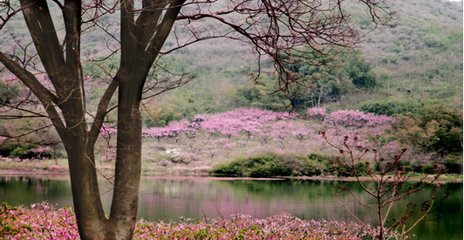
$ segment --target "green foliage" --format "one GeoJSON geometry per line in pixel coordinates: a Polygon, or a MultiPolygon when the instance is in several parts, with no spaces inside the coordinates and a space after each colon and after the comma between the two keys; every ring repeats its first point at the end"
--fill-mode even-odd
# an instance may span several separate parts
{"type": "Polygon", "coordinates": [[[11,145],[10,148],[4,149],[2,149],[2,154],[6,154],[5,155],[13,158],[28,159],[38,159],[51,158],[52,154],[51,149],[47,148],[41,148],[44,150],[40,151],[35,151],[32,149],[37,149],[38,147],[37,145],[33,144],[28,144],[24,145],[11,145]]]}
{"type": "Polygon", "coordinates": [[[321,161],[313,160],[309,157],[305,159],[302,159],[302,167],[303,167],[300,175],[307,176],[319,176],[324,174],[327,173],[327,166],[324,161],[321,161]]]}
{"type": "Polygon", "coordinates": [[[436,173],[435,169],[432,164],[428,164],[424,166],[422,171],[424,172],[422,173],[429,174],[434,174],[436,173]]]}
{"type": "MultiPolygon", "coordinates": [[[[293,78],[299,79],[299,84],[290,85],[288,91],[284,94],[280,92],[276,91],[276,79],[264,77],[254,86],[243,88],[239,88],[237,92],[238,103],[243,106],[250,106],[273,110],[281,110],[283,107],[291,105],[293,109],[300,110],[326,103],[333,102],[339,100],[341,96],[350,92],[354,92],[355,88],[364,89],[371,89],[377,85],[377,81],[370,64],[363,60],[359,53],[351,53],[342,55],[330,62],[319,60],[316,54],[308,57],[322,62],[317,64],[306,62],[287,63],[285,67],[287,71],[291,72],[293,78]]],[[[281,56],[284,61],[292,62],[289,56],[281,56]]]]}
{"type": "Polygon", "coordinates": [[[431,48],[435,48],[442,51],[446,50],[454,43],[458,42],[462,42],[462,29],[455,30],[448,34],[441,34],[435,29],[429,29],[424,42],[426,47],[431,48]]]}
{"type": "Polygon", "coordinates": [[[166,111],[164,110],[160,112],[154,117],[144,114],[142,117],[143,122],[146,128],[154,127],[161,127],[165,126],[171,121],[178,120],[182,119],[182,117],[175,113],[170,111],[166,111]]]}
{"type": "Polygon", "coordinates": [[[462,114],[454,110],[448,109],[442,106],[435,106],[420,110],[416,115],[408,114],[399,117],[399,122],[396,128],[396,135],[401,142],[407,143],[429,152],[436,152],[442,155],[445,155],[455,153],[462,153],[462,125],[463,123],[462,114]]]}
{"type": "Polygon", "coordinates": [[[323,174],[333,175],[337,176],[346,177],[350,177],[358,175],[359,176],[364,176],[368,174],[369,168],[369,164],[365,162],[362,162],[355,164],[355,169],[351,166],[347,165],[340,157],[327,156],[313,153],[309,155],[308,154],[307,158],[312,161],[321,164],[318,166],[323,166],[322,171],[323,174]]]}
{"type": "MultiPolygon", "coordinates": [[[[224,164],[214,167],[211,172],[213,175],[226,176],[249,177],[263,177],[284,176],[288,176],[292,175],[292,169],[281,161],[283,159],[276,155],[269,154],[269,155],[258,156],[250,158],[238,159],[232,161],[232,162],[224,164]]],[[[296,162],[288,161],[287,160],[287,164],[293,164],[296,162]]]]}
{"type": "Polygon", "coordinates": [[[377,85],[377,81],[375,76],[372,72],[372,65],[367,62],[358,55],[353,54],[347,57],[347,61],[348,63],[345,71],[347,72],[352,82],[357,88],[362,89],[372,89],[377,85]]]}
{"type": "Polygon", "coordinates": [[[463,166],[462,159],[462,154],[451,154],[447,156],[444,162],[444,165],[446,169],[446,172],[452,174],[462,174],[462,164],[463,166]]]}
{"type": "Polygon", "coordinates": [[[363,162],[355,165],[356,170],[349,166],[344,164],[340,164],[340,160],[337,158],[313,153],[306,156],[302,156],[280,155],[270,154],[248,158],[236,159],[228,163],[217,165],[210,172],[210,174],[217,176],[250,177],[264,177],[287,176],[309,176],[332,175],[345,177],[358,175],[359,177],[367,174],[369,169],[369,165],[363,162]]]}
{"type": "Polygon", "coordinates": [[[291,104],[282,92],[275,92],[275,83],[273,79],[262,77],[256,84],[252,85],[246,85],[243,87],[237,89],[236,98],[236,102],[238,106],[256,107],[262,109],[277,111],[280,111],[291,104]]]}
{"type": "Polygon", "coordinates": [[[354,169],[353,167],[349,165],[332,162],[329,167],[329,171],[334,175],[344,177],[364,176],[368,174],[369,168],[369,164],[365,162],[362,162],[355,164],[354,169]]]}
{"type": "Polygon", "coordinates": [[[18,217],[22,217],[19,215],[20,216],[15,216],[15,215],[10,212],[12,212],[17,209],[8,205],[7,203],[3,202],[0,206],[0,236],[11,236],[16,234],[20,231],[22,226],[20,226],[11,223],[11,220],[15,221],[18,217]]]}
{"type": "Polygon", "coordinates": [[[415,113],[419,111],[419,109],[423,108],[423,105],[419,103],[413,102],[408,102],[386,101],[380,101],[378,102],[372,102],[361,105],[360,110],[364,112],[368,112],[373,113],[379,115],[386,115],[391,116],[396,114],[400,114],[415,113]]]}
{"type": "Polygon", "coordinates": [[[23,158],[27,158],[24,156],[27,156],[30,150],[36,146],[33,145],[24,145],[20,146],[17,146],[11,150],[10,155],[10,157],[18,157],[22,159],[23,158]]]}
{"type": "Polygon", "coordinates": [[[15,98],[19,96],[19,90],[17,86],[14,86],[8,85],[2,82],[0,82],[0,104],[3,104],[10,101],[15,98]]]}

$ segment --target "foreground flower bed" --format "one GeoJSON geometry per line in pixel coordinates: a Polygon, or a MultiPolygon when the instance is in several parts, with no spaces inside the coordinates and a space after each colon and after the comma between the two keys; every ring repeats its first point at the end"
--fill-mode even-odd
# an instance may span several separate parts
{"type": "MultiPolygon", "coordinates": [[[[238,216],[231,219],[206,219],[199,221],[184,220],[178,223],[154,223],[143,220],[138,222],[135,231],[134,239],[261,239],[310,239],[319,240],[326,239],[341,240],[370,239],[377,234],[373,226],[330,221],[301,220],[285,214],[262,219],[254,219],[244,216],[238,216]]],[[[70,208],[53,209],[50,205],[44,203],[33,205],[31,209],[20,207],[11,208],[4,204],[0,207],[0,235],[7,239],[79,239],[75,217],[70,208]]]]}

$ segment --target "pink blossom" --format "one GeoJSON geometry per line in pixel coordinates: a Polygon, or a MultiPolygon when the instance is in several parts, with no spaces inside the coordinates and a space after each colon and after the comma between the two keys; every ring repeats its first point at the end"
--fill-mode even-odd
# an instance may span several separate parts
{"type": "Polygon", "coordinates": [[[108,124],[103,124],[100,130],[100,132],[104,137],[115,136],[117,133],[117,129],[115,127],[108,124]]]}
{"type": "Polygon", "coordinates": [[[53,151],[50,147],[46,146],[45,147],[41,146],[34,148],[30,150],[32,152],[37,154],[44,153],[49,153],[53,151]]]}
{"type": "Polygon", "coordinates": [[[364,113],[360,111],[356,110],[339,110],[329,114],[324,120],[325,124],[330,124],[336,126],[340,126],[352,128],[356,128],[367,127],[372,128],[384,125],[390,125],[394,122],[394,118],[389,116],[381,115],[375,115],[371,113],[364,113]]]}
{"type": "MultiPolygon", "coordinates": [[[[225,218],[205,219],[198,221],[192,221],[188,219],[181,219],[178,223],[150,222],[142,219],[136,223],[133,239],[198,239],[198,238],[223,240],[234,239],[286,239],[290,240],[305,239],[361,240],[366,238],[373,239],[378,235],[378,229],[366,224],[349,223],[336,221],[314,220],[303,220],[287,214],[281,214],[261,219],[257,219],[242,215],[238,215],[225,218]]],[[[4,237],[6,239],[79,239],[75,216],[71,209],[67,208],[55,209],[47,203],[40,203],[34,205],[30,210],[23,207],[9,208],[5,205],[0,206],[2,224],[9,227],[4,237]]],[[[394,233],[388,233],[388,238],[394,233]]]]}
{"type": "Polygon", "coordinates": [[[327,112],[325,108],[321,107],[311,107],[313,108],[308,108],[306,112],[306,117],[309,119],[314,119],[323,120],[327,114],[327,112]]]}

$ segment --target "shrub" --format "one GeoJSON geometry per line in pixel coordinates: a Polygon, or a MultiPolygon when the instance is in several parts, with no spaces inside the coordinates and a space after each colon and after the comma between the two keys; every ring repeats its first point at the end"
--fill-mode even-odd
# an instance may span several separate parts
{"type": "Polygon", "coordinates": [[[215,166],[211,172],[214,175],[226,176],[249,177],[269,177],[272,172],[271,168],[276,165],[275,163],[276,161],[272,155],[264,155],[250,158],[246,158],[236,159],[228,163],[222,164],[216,167],[215,166]]]}
{"type": "Polygon", "coordinates": [[[334,157],[330,157],[326,156],[316,153],[312,153],[307,156],[308,159],[320,162],[328,161],[332,159],[334,157]]]}
{"type": "Polygon", "coordinates": [[[210,173],[213,175],[222,176],[251,177],[263,177],[286,176],[309,176],[320,175],[327,171],[326,162],[314,160],[306,157],[301,157],[289,155],[280,155],[269,154],[248,158],[236,159],[228,163],[218,165],[213,168],[210,173]]]}
{"type": "Polygon", "coordinates": [[[335,175],[342,177],[353,177],[357,175],[358,176],[364,176],[368,174],[369,168],[369,164],[365,162],[361,162],[354,165],[354,170],[351,166],[344,164],[332,164],[330,168],[330,172],[335,175]]]}
{"type": "Polygon", "coordinates": [[[324,119],[327,114],[327,112],[325,108],[321,107],[311,107],[313,108],[308,108],[306,112],[306,117],[309,119],[313,119],[322,120],[320,121],[324,120],[324,119]]]}
{"type": "MultiPolygon", "coordinates": [[[[222,218],[205,218],[199,221],[181,220],[177,223],[169,222],[150,222],[143,220],[138,221],[134,229],[134,239],[157,239],[161,240],[174,239],[373,239],[377,233],[377,228],[366,224],[325,221],[302,220],[287,214],[281,214],[262,219],[255,219],[248,216],[236,215],[232,219],[222,218]]],[[[0,236],[4,239],[80,239],[74,212],[68,208],[53,209],[40,207],[47,206],[43,203],[32,209],[27,209],[23,207],[13,208],[0,204],[0,236]]]]}
{"type": "Polygon", "coordinates": [[[396,136],[401,142],[410,144],[423,150],[430,152],[436,152],[443,156],[452,153],[462,153],[462,113],[453,110],[438,106],[430,108],[424,109],[420,111],[416,115],[408,114],[404,116],[399,116],[399,122],[396,126],[396,136]]]}
{"type": "Polygon", "coordinates": [[[375,76],[371,71],[372,66],[367,62],[366,62],[361,58],[359,56],[355,56],[351,58],[347,67],[347,72],[352,82],[357,88],[362,89],[370,89],[374,88],[377,84],[377,80],[375,76]]]}
{"type": "Polygon", "coordinates": [[[244,173],[243,168],[239,162],[240,161],[234,161],[224,164],[216,165],[210,172],[210,174],[217,176],[225,176],[238,177],[242,177],[244,173]]]}
{"type": "Polygon", "coordinates": [[[423,169],[423,173],[428,174],[432,174],[436,173],[435,169],[432,164],[428,164],[424,166],[423,169]]]}
{"type": "Polygon", "coordinates": [[[414,170],[414,169],[410,162],[402,161],[400,161],[399,164],[400,169],[405,172],[413,172],[414,170]]]}
{"type": "Polygon", "coordinates": [[[8,102],[19,96],[19,90],[17,86],[13,86],[0,82],[0,104],[3,104],[8,102]]]}
{"type": "Polygon", "coordinates": [[[303,168],[302,175],[307,176],[314,176],[321,175],[327,172],[327,166],[324,162],[314,161],[316,160],[305,159],[303,163],[303,168]]]}
{"type": "Polygon", "coordinates": [[[375,115],[371,113],[364,113],[360,111],[356,110],[339,110],[329,114],[323,121],[327,123],[336,126],[341,126],[351,128],[355,128],[370,127],[372,128],[380,126],[390,126],[395,120],[391,117],[383,115],[375,115]]]}
{"type": "Polygon", "coordinates": [[[412,167],[414,172],[419,173],[424,173],[424,166],[420,164],[413,164],[412,167]]]}
{"type": "Polygon", "coordinates": [[[20,145],[22,146],[17,146],[11,150],[9,157],[17,157],[21,159],[33,158],[30,152],[31,149],[35,147],[34,145],[20,145]]]}
{"type": "Polygon", "coordinates": [[[462,174],[462,155],[455,154],[451,154],[447,156],[444,163],[445,168],[447,173],[454,174],[462,174]]]}
{"type": "Polygon", "coordinates": [[[53,150],[49,147],[44,147],[38,146],[31,144],[27,145],[24,145],[16,146],[10,151],[9,156],[10,157],[16,157],[22,159],[47,159],[52,157],[52,152],[53,150]]]}
{"type": "Polygon", "coordinates": [[[409,103],[397,102],[376,102],[372,103],[368,103],[364,104],[359,108],[363,112],[372,113],[378,115],[386,115],[391,116],[397,114],[401,114],[414,113],[418,112],[421,107],[423,107],[419,104],[413,103],[407,102],[409,103]]]}

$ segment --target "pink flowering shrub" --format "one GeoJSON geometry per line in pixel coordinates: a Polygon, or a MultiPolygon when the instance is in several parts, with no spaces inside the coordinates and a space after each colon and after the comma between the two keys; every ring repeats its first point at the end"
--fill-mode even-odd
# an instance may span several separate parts
{"type": "Polygon", "coordinates": [[[259,133],[264,126],[269,123],[275,121],[292,119],[296,116],[285,112],[282,113],[252,108],[239,108],[232,111],[214,114],[201,114],[194,116],[190,122],[186,120],[170,122],[167,126],[151,128],[143,130],[144,137],[153,137],[159,139],[165,137],[177,137],[183,134],[190,138],[194,138],[199,131],[203,131],[210,134],[220,134],[228,137],[237,136],[242,134],[249,138],[253,135],[259,133]]]}
{"type": "Polygon", "coordinates": [[[262,110],[254,108],[238,108],[234,110],[222,113],[207,115],[198,115],[194,117],[202,119],[201,124],[201,128],[207,132],[214,133],[220,133],[227,136],[235,136],[243,133],[249,137],[253,134],[259,132],[263,125],[272,122],[280,120],[286,120],[294,118],[295,116],[286,112],[275,112],[266,110],[262,110]]]}
{"type": "Polygon", "coordinates": [[[3,239],[66,239],[70,240],[75,239],[79,239],[75,217],[73,212],[68,208],[53,209],[48,203],[42,202],[44,203],[34,204],[30,210],[23,207],[12,208],[4,204],[0,208],[0,236],[3,236],[3,239]]]}
{"type": "Polygon", "coordinates": [[[371,113],[364,113],[360,111],[356,110],[339,110],[329,114],[324,120],[325,124],[330,124],[336,126],[340,126],[352,128],[357,128],[368,127],[373,128],[378,127],[384,125],[390,125],[394,122],[394,118],[389,116],[383,115],[375,115],[371,113]]]}
{"type": "MultiPolygon", "coordinates": [[[[221,239],[225,240],[232,239],[313,239],[353,240],[371,239],[378,234],[378,230],[371,225],[330,221],[302,220],[286,214],[282,214],[262,219],[254,219],[247,216],[236,216],[231,219],[206,219],[196,222],[183,220],[179,223],[168,223],[160,222],[156,223],[140,220],[136,225],[133,239],[221,239]]],[[[0,208],[0,235],[7,239],[79,239],[75,217],[72,211],[68,208],[53,209],[46,203],[36,204],[31,210],[23,207],[11,208],[4,204],[0,208]]]]}
{"type": "Polygon", "coordinates": [[[326,109],[322,107],[311,107],[313,108],[308,108],[306,112],[306,116],[309,120],[310,119],[324,120],[325,116],[326,118],[327,113],[326,109]]]}
{"type": "Polygon", "coordinates": [[[108,124],[103,124],[100,130],[100,133],[103,137],[108,138],[112,136],[116,136],[117,132],[117,129],[115,127],[108,124]]]}
{"type": "Polygon", "coordinates": [[[51,148],[47,146],[43,147],[45,146],[40,146],[38,147],[32,148],[30,151],[37,154],[50,153],[53,151],[52,148],[51,148]]]}
{"type": "Polygon", "coordinates": [[[137,224],[135,238],[140,239],[161,239],[165,240],[172,239],[217,239],[221,240],[236,239],[286,239],[290,240],[295,239],[328,239],[339,240],[344,239],[361,240],[375,235],[376,231],[372,226],[330,221],[302,220],[286,214],[283,214],[262,219],[254,219],[247,216],[237,216],[230,220],[224,219],[217,219],[205,220],[195,223],[181,223],[176,225],[167,223],[153,223],[141,221],[137,224]]]}
{"type": "Polygon", "coordinates": [[[46,159],[51,158],[51,157],[53,154],[53,150],[51,147],[45,146],[41,146],[37,147],[30,149],[30,152],[36,157],[34,158],[42,159],[46,159]]]}

